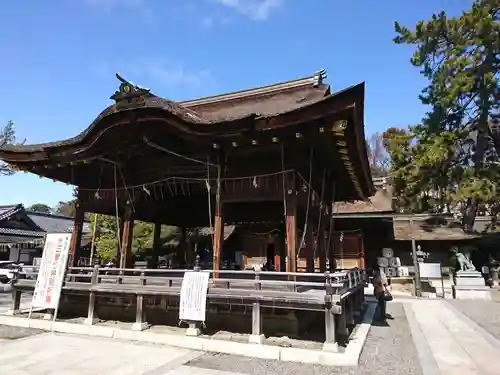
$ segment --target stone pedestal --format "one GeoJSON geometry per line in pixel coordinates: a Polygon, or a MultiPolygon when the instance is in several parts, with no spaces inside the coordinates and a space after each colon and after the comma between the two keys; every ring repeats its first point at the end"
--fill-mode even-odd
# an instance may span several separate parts
{"type": "Polygon", "coordinates": [[[491,299],[490,290],[485,284],[484,279],[479,271],[458,271],[455,278],[455,284],[453,288],[454,299],[491,299]]]}
{"type": "Polygon", "coordinates": [[[500,286],[499,269],[500,268],[496,268],[491,270],[492,286],[496,286],[494,287],[500,286]]]}
{"type": "Polygon", "coordinates": [[[132,330],[135,331],[141,331],[145,330],[149,328],[149,324],[146,322],[137,322],[132,325],[132,330]]]}
{"type": "Polygon", "coordinates": [[[196,337],[200,335],[201,335],[201,330],[199,328],[195,327],[188,327],[186,330],[186,336],[189,336],[196,337]]]}
{"type": "Polygon", "coordinates": [[[98,323],[99,323],[99,319],[95,318],[88,318],[88,317],[84,320],[84,324],[87,325],[94,325],[98,323]]]}
{"type": "Polygon", "coordinates": [[[194,322],[190,321],[188,322],[187,322],[189,326],[188,327],[186,330],[186,336],[191,336],[196,337],[200,335],[201,335],[201,331],[199,327],[198,326],[198,322],[194,322]]]}
{"type": "Polygon", "coordinates": [[[325,342],[323,345],[323,350],[329,352],[334,352],[334,353],[338,352],[338,343],[334,342],[325,342]]]}
{"type": "Polygon", "coordinates": [[[252,335],[249,336],[249,343],[256,344],[263,344],[265,339],[265,337],[263,334],[257,335],[252,334],[252,335]]]}

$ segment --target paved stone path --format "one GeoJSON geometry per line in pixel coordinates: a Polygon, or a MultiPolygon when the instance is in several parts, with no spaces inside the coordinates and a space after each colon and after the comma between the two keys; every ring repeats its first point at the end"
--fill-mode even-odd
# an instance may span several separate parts
{"type": "MultiPolygon", "coordinates": [[[[264,373],[273,374],[338,374],[369,375],[381,373],[393,374],[452,375],[494,375],[499,373],[497,364],[500,357],[500,341],[447,302],[440,300],[397,299],[389,305],[389,312],[393,313],[394,320],[388,320],[388,327],[374,326],[368,337],[358,368],[336,368],[262,360],[228,355],[216,356],[186,349],[116,340],[45,333],[14,340],[0,340],[0,372],[11,375],[38,374],[70,375],[90,374],[122,375],[131,374],[164,375],[231,375],[264,373]]],[[[0,314],[10,309],[10,294],[0,294],[0,314]]],[[[498,303],[484,302],[481,308],[498,308],[498,303]]]]}
{"type": "Polygon", "coordinates": [[[492,336],[467,322],[456,313],[444,300],[416,300],[406,302],[405,306],[413,337],[420,357],[420,361],[424,371],[424,375],[492,375],[499,374],[498,359],[500,355],[500,342],[492,336]],[[418,323],[412,325],[412,321],[418,323]]]}
{"type": "Polygon", "coordinates": [[[164,346],[143,344],[113,340],[45,333],[25,339],[0,342],[0,373],[12,375],[37,375],[41,374],[60,375],[102,375],[185,375],[238,375],[233,373],[186,366],[185,363],[203,354],[190,350],[164,346]]]}

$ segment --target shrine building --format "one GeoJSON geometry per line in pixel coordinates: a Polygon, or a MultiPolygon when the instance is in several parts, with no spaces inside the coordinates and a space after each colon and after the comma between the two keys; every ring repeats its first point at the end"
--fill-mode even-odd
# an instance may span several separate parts
{"type": "MultiPolygon", "coordinates": [[[[115,216],[120,223],[118,247],[119,267],[132,267],[131,249],[134,220],[155,223],[155,243],[159,237],[162,223],[186,229],[207,226],[211,231],[211,266],[215,271],[220,269],[224,246],[224,226],[252,227],[254,232],[265,233],[265,245],[240,244],[238,253],[244,265],[254,258],[262,258],[279,269],[294,272],[298,270],[323,271],[333,267],[332,203],[336,201],[353,201],[366,200],[374,193],[365,143],[364,122],[364,82],[336,92],[325,82],[326,72],[320,71],[310,76],[270,85],[192,100],[177,102],[154,95],[150,90],[137,86],[117,75],[120,87],[111,97],[113,103],[103,110],[83,132],[70,139],[37,145],[7,145],[0,148],[0,158],[17,169],[75,186],[78,190],[70,261],[73,265],[78,257],[85,213],[97,213],[115,216]]],[[[184,256],[179,265],[189,260],[184,256]]]]}

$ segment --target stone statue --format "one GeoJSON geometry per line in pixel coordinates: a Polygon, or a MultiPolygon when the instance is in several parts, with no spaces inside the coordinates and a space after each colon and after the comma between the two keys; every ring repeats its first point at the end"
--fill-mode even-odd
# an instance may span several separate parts
{"type": "Polygon", "coordinates": [[[474,265],[472,263],[470,259],[470,251],[469,253],[466,249],[459,251],[458,248],[453,248],[452,252],[456,253],[456,258],[458,263],[460,267],[460,271],[475,271],[476,269],[474,265]]]}

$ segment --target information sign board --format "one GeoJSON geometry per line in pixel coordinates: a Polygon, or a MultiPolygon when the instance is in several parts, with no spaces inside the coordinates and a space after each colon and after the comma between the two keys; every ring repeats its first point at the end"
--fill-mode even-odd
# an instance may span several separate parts
{"type": "Polygon", "coordinates": [[[184,275],[181,288],[179,311],[179,319],[185,321],[205,321],[206,317],[206,304],[208,288],[209,272],[186,271],[184,275]]]}
{"type": "Polygon", "coordinates": [[[52,309],[56,310],[58,308],[68,257],[72,233],[65,233],[61,234],[53,233],[46,235],[45,243],[38,275],[32,301],[32,308],[39,308],[52,309]]]}
{"type": "Polygon", "coordinates": [[[423,278],[442,278],[441,265],[440,263],[419,263],[420,277],[423,278]]]}

